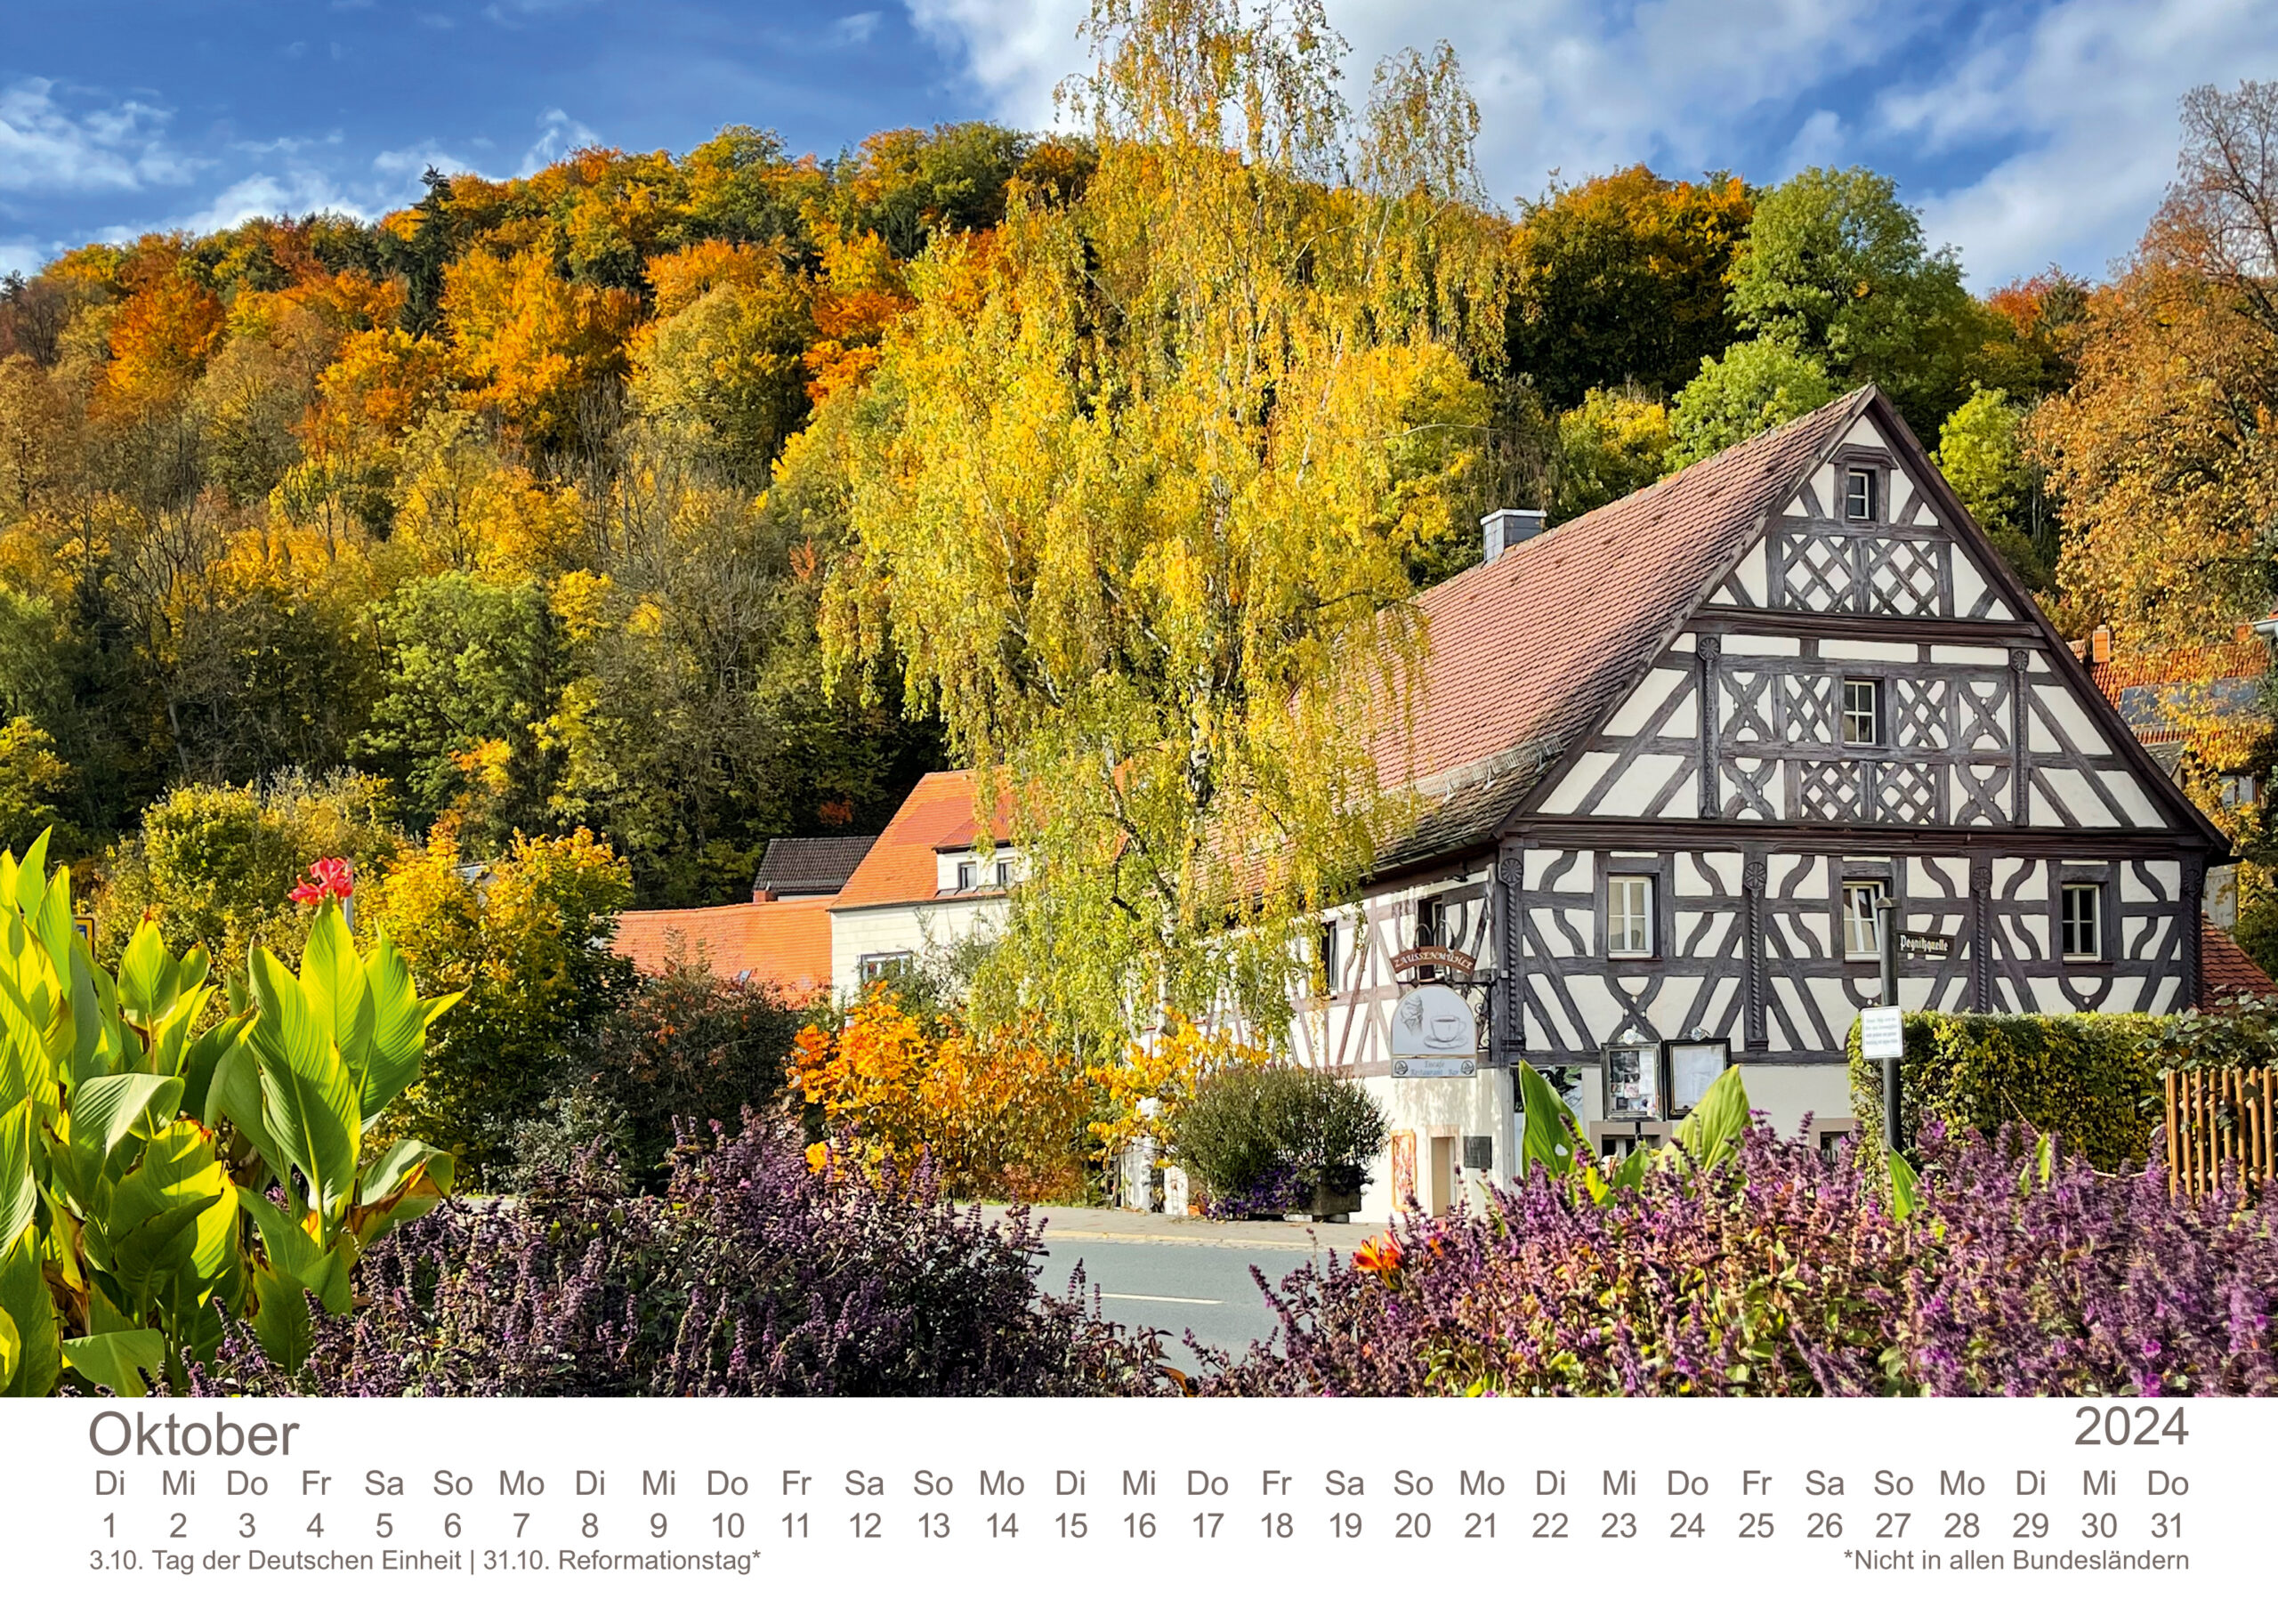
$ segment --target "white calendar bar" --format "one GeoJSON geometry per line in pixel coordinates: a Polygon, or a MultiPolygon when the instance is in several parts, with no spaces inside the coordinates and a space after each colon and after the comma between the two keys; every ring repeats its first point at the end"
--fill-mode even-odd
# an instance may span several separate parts
{"type": "Polygon", "coordinates": [[[1122,1616],[1173,1619],[1267,1607],[1322,1620],[1396,1616],[1382,1611],[1661,1605],[1710,1618],[1801,1605],[1866,1620],[2063,1606],[2068,1618],[2137,1617],[2145,1604],[2240,1603],[2264,1595],[2278,1409],[2251,1401],[180,1401],[16,1402],[5,1410],[7,1469],[0,1480],[0,1555],[91,1611],[161,1601],[173,1619],[242,1621],[251,1604],[538,1609],[549,1619],[622,1619],[631,1608],[690,1604],[831,1615],[1007,1621],[1111,1604],[1122,1616]]]}

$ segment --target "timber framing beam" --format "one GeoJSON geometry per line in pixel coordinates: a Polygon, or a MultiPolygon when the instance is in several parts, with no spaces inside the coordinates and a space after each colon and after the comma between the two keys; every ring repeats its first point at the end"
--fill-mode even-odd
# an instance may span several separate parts
{"type": "Polygon", "coordinates": [[[2202,855],[2205,844],[2188,831],[2111,829],[2026,829],[2009,825],[1949,827],[1865,822],[1662,820],[1573,817],[1535,814],[1516,821],[1514,831],[1544,845],[1735,852],[1768,844],[1783,852],[2063,857],[2120,860],[2202,855]]]}
{"type": "Polygon", "coordinates": [[[1746,608],[1712,604],[1700,609],[1690,623],[1694,629],[1728,634],[1927,643],[1970,644],[2041,649],[2046,642],[2032,623],[2020,620],[1962,619],[1889,615],[1859,615],[1746,608]]]}

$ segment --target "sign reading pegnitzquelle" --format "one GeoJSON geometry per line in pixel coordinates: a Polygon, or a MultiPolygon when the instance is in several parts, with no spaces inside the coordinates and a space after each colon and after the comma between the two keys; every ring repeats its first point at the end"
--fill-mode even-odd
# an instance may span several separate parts
{"type": "Polygon", "coordinates": [[[1902,931],[1897,934],[1897,950],[1902,957],[1929,961],[1943,961],[1951,958],[1954,947],[1954,939],[1951,935],[1921,932],[1902,931]]]}

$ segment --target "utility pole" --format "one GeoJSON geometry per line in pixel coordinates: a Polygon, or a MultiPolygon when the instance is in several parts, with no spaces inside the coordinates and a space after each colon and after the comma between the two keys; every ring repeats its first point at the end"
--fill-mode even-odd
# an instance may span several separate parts
{"type": "MultiPolygon", "coordinates": [[[[1898,1002],[1896,921],[1897,905],[1895,899],[1886,894],[1877,902],[1878,941],[1882,983],[1882,1002],[1886,1007],[1896,1009],[1898,1002]]],[[[1900,1118],[1901,1103],[1900,1058],[1887,1057],[1881,1060],[1884,1142],[1888,1151],[1903,1149],[1900,1118]]]]}

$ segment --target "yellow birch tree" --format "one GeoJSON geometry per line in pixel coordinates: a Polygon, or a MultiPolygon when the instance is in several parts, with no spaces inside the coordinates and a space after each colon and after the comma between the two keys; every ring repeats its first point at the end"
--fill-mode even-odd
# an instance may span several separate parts
{"type": "Polygon", "coordinates": [[[1242,1010],[1270,1030],[1287,1021],[1298,917],[1354,885],[1384,828],[1362,715],[1401,700],[1423,649],[1407,601],[1411,558],[1472,523],[1466,491],[1490,417],[1482,335],[1496,321],[1498,230],[1478,211],[1469,143],[1476,118],[1449,52],[1388,62],[1359,136],[1336,87],[1339,42],[1313,3],[1245,14],[1236,0],[1095,0],[1086,30],[1097,61],[1070,94],[1092,123],[1100,166],[1074,201],[1015,191],[1004,225],[988,237],[941,237],[910,274],[916,306],[888,337],[849,449],[855,546],[837,566],[822,629],[837,672],[899,665],[910,700],[940,713],[957,752],[981,767],[981,807],[1003,804],[1031,873],[974,990],[984,1011],[1036,1008],[1103,1059],[1169,1009],[1242,1010]]]}

